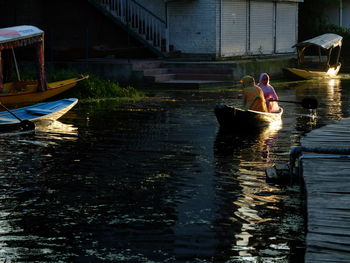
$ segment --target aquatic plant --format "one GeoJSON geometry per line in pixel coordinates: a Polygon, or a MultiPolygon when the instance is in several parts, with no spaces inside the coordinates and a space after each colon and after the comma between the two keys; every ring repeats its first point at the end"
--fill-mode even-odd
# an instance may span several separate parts
{"type": "Polygon", "coordinates": [[[135,99],[143,96],[143,94],[134,88],[130,86],[122,87],[116,82],[101,78],[94,75],[89,75],[89,78],[79,83],[78,83],[77,87],[69,91],[69,93],[79,98],[84,99],[91,99],[112,98],[130,98],[135,99]]]}

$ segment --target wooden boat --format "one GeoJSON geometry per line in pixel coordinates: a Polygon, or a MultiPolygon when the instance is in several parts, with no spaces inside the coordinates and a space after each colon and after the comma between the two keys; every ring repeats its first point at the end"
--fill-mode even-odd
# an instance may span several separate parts
{"type": "Polygon", "coordinates": [[[283,109],[281,106],[279,112],[273,113],[261,112],[250,110],[244,110],[240,108],[234,106],[230,106],[223,104],[218,104],[215,108],[215,114],[218,121],[220,125],[220,128],[227,129],[242,130],[252,128],[259,128],[264,127],[276,122],[281,122],[281,117],[283,113],[283,109]]]}
{"type": "Polygon", "coordinates": [[[8,111],[4,111],[0,112],[0,131],[9,130],[21,129],[21,121],[19,120],[25,121],[23,120],[34,122],[34,123],[46,120],[56,120],[65,114],[77,104],[78,100],[77,98],[68,98],[55,101],[37,104],[25,107],[15,109],[8,111]]]}
{"type": "Polygon", "coordinates": [[[24,25],[22,26],[10,27],[0,29],[0,65],[3,65],[0,68],[0,102],[6,105],[13,104],[39,102],[57,95],[75,86],[80,81],[87,78],[87,76],[83,76],[55,82],[47,83],[45,74],[44,55],[44,32],[37,27],[24,25]],[[32,47],[36,48],[37,80],[21,80],[16,58],[15,53],[15,49],[20,47],[32,47]],[[12,71],[16,70],[17,80],[13,82],[12,71]]]}
{"type": "Polygon", "coordinates": [[[299,78],[306,79],[331,78],[336,77],[340,69],[341,65],[339,61],[340,54],[342,43],[343,37],[336,34],[331,33],[327,33],[319,36],[296,44],[292,47],[296,47],[297,51],[297,58],[298,56],[297,66],[293,68],[284,68],[285,73],[299,78]]]}
{"type": "Polygon", "coordinates": [[[62,93],[76,86],[78,82],[83,80],[87,78],[87,76],[80,76],[82,77],[68,79],[51,83],[47,83],[47,89],[44,91],[37,91],[38,83],[37,81],[20,81],[8,83],[4,83],[4,93],[0,93],[0,102],[6,105],[26,103],[33,103],[43,101],[50,98],[62,93]]]}

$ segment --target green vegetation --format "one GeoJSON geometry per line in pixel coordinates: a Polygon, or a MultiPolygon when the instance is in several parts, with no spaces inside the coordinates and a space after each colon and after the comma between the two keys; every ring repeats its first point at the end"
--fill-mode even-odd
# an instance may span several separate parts
{"type": "Polygon", "coordinates": [[[68,92],[72,96],[82,99],[103,99],[110,98],[139,99],[144,96],[141,92],[130,86],[125,87],[121,87],[118,83],[114,82],[92,75],[90,75],[89,78],[78,83],[79,84],[68,92]]]}
{"type": "MultiPolygon", "coordinates": [[[[77,86],[66,92],[65,92],[64,96],[76,97],[82,100],[89,100],[114,99],[127,99],[136,100],[144,97],[143,93],[130,86],[124,87],[120,86],[117,82],[115,82],[101,78],[91,74],[88,79],[78,82],[77,86]]],[[[53,82],[77,77],[81,74],[73,71],[65,70],[57,70],[55,71],[47,71],[46,73],[48,82],[53,82]]],[[[21,73],[21,78],[27,80],[32,79],[36,79],[36,70],[29,68],[25,68],[21,73]]]]}

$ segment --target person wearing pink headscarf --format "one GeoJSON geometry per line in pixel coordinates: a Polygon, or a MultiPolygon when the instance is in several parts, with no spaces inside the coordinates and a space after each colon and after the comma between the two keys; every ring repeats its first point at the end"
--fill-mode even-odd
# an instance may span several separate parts
{"type": "Polygon", "coordinates": [[[277,101],[270,101],[273,100],[278,100],[278,97],[274,89],[270,84],[270,78],[268,74],[266,73],[261,73],[260,77],[259,78],[259,83],[257,84],[262,90],[264,94],[265,99],[267,108],[269,112],[279,112],[280,109],[277,101]]]}

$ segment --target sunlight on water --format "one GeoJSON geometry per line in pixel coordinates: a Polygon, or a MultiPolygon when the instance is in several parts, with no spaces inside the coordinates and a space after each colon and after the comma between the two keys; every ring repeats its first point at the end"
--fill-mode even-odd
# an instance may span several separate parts
{"type": "MultiPolygon", "coordinates": [[[[64,140],[70,138],[77,138],[78,134],[78,128],[71,124],[65,124],[59,121],[55,120],[47,124],[40,124],[40,123],[36,125],[36,134],[40,134],[41,132],[46,133],[52,135],[61,135],[62,140],[64,140]]],[[[55,136],[55,139],[57,139],[61,136],[55,136]]]]}

